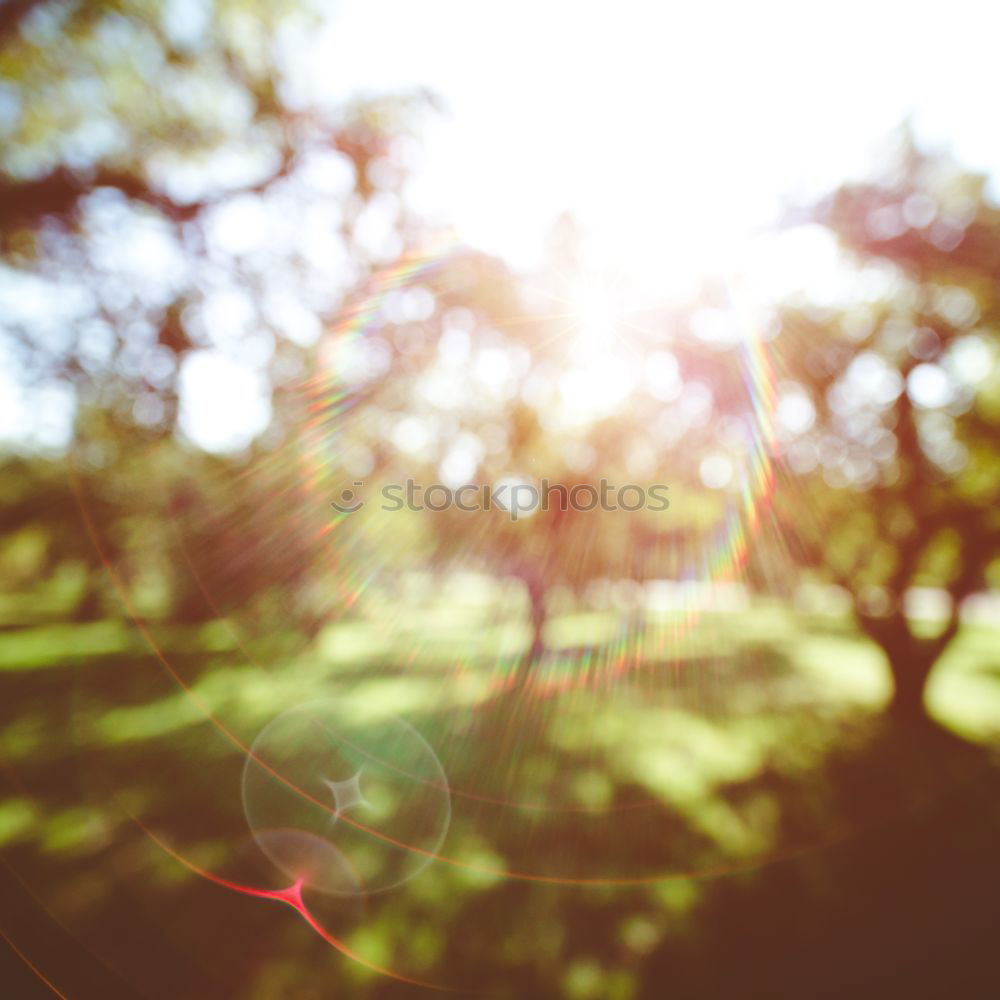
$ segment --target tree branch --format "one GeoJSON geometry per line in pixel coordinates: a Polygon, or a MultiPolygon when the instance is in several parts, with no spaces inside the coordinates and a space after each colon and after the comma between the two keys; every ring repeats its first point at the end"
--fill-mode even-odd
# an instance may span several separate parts
{"type": "MultiPolygon", "coordinates": [[[[43,217],[54,217],[69,221],[74,215],[80,200],[97,188],[106,187],[117,189],[130,199],[150,206],[175,223],[189,222],[223,198],[217,197],[182,203],[176,202],[132,173],[105,168],[86,173],[74,173],[63,166],[40,178],[24,181],[0,177],[0,215],[3,230],[10,231],[18,227],[36,228],[43,217]]],[[[269,176],[257,183],[239,189],[241,193],[261,193],[278,180],[288,175],[295,161],[295,155],[290,146],[282,150],[280,164],[269,176]]]]}
{"type": "Polygon", "coordinates": [[[24,20],[33,10],[50,0],[8,0],[0,5],[0,45],[4,44],[20,27],[24,20]]]}

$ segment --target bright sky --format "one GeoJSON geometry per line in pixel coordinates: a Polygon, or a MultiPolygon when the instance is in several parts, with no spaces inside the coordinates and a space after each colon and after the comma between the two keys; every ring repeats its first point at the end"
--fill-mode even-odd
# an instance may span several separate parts
{"type": "MultiPolygon", "coordinates": [[[[531,261],[554,214],[569,208],[581,218],[611,264],[664,287],[697,273],[735,266],[747,234],[774,219],[782,199],[826,191],[848,175],[863,173],[892,129],[910,114],[920,135],[951,147],[968,165],[1000,171],[1000,131],[995,126],[995,43],[1000,27],[1000,6],[982,0],[924,3],[914,0],[849,0],[826,4],[786,0],[702,0],[668,4],[637,0],[507,0],[502,4],[459,0],[342,0],[313,60],[303,60],[304,86],[340,94],[427,85],[442,96],[451,114],[431,130],[417,194],[424,207],[454,221],[468,241],[524,264],[531,261]]],[[[799,275],[784,275],[783,283],[800,284],[799,275]]]]}

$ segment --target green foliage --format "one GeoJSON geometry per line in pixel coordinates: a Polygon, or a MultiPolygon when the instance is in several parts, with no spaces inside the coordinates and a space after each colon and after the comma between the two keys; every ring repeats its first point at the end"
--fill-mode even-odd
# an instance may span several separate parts
{"type": "MultiPolygon", "coordinates": [[[[455,246],[434,259],[406,202],[406,177],[425,94],[334,107],[306,103],[288,87],[296,34],[311,30],[318,7],[237,0],[199,5],[13,0],[0,7],[0,246],[4,361],[21,384],[71,386],[76,406],[72,441],[10,456],[0,471],[5,536],[0,551],[0,752],[5,762],[0,834],[5,860],[92,949],[153,997],[404,996],[404,987],[344,960],[287,911],[204,884],[153,843],[137,819],[197,863],[256,885],[272,877],[249,846],[238,790],[244,745],[277,711],[323,692],[349,690],[379,711],[412,718],[440,752],[455,793],[448,856],[404,893],[376,899],[359,916],[318,900],[317,911],[366,959],[497,996],[776,995],[789,980],[810,996],[817,961],[845,965],[839,996],[879,940],[889,969],[914,968],[913,981],[945,995],[941,970],[919,966],[943,937],[995,926],[997,863],[981,803],[1000,801],[986,756],[939,733],[892,734],[873,721],[889,694],[871,647],[841,618],[797,615],[776,601],[686,624],[676,609],[640,615],[642,584],[702,573],[724,514],[750,531],[738,488],[704,490],[700,460],[723,453],[745,469],[758,427],[739,349],[692,338],[685,308],[628,317],[628,334],[588,359],[575,296],[592,290],[576,265],[571,221],[557,226],[551,263],[530,289],[496,259],[455,246]],[[380,512],[377,500],[341,519],[327,505],[345,484],[463,479],[485,486],[522,476],[571,486],[666,481],[672,506],[662,512],[380,512]],[[179,386],[190,358],[209,351],[254,367],[271,405],[271,426],[236,454],[207,454],[185,438],[179,386]],[[554,688],[566,681],[571,696],[496,692],[519,656],[532,667],[544,642],[554,688]],[[622,648],[649,651],[635,680],[588,683],[622,648]],[[633,366],[629,405],[608,406],[618,353],[633,366]],[[379,284],[401,259],[416,273],[386,295],[379,284]],[[867,910],[879,889],[898,902],[902,920],[867,910]],[[573,885],[574,880],[653,877],[647,885],[573,885]],[[955,888],[974,883],[983,920],[955,888]],[[231,212],[253,232],[225,235],[231,212]],[[20,295],[45,308],[13,309],[20,295]],[[843,940],[863,954],[845,962],[843,940]],[[524,875],[567,879],[556,887],[524,875]]],[[[910,150],[888,180],[842,188],[816,215],[856,256],[875,293],[836,311],[789,307],[772,349],[784,364],[782,395],[808,400],[812,422],[786,434],[787,476],[756,529],[746,578],[758,589],[791,594],[800,563],[849,591],[862,627],[890,657],[898,700],[912,716],[939,655],[927,698],[937,719],[983,742],[996,736],[995,630],[958,627],[958,604],[997,570],[1000,215],[977,178],[910,150]],[[913,586],[946,587],[953,611],[939,633],[905,610],[913,586]]],[[[21,916],[35,912],[14,884],[12,925],[53,954],[21,916]]],[[[89,984],[71,996],[127,996],[127,986],[89,984]]]]}

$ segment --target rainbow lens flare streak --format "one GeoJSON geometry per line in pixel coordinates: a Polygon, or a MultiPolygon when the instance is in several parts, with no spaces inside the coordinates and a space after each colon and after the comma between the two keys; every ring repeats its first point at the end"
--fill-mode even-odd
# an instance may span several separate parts
{"type": "MultiPolygon", "coordinates": [[[[374,840],[426,859],[489,876],[562,886],[638,886],[731,873],[798,854],[817,845],[787,849],[747,861],[707,867],[699,871],[663,872],[631,877],[571,876],[473,862],[391,836],[335,809],[265,762],[211,710],[174,667],[134,607],[122,580],[108,558],[75,475],[73,479],[86,526],[120,599],[167,674],[207,721],[238,751],[298,797],[374,840]]],[[[761,337],[746,335],[739,345],[745,389],[751,405],[753,431],[747,464],[740,476],[739,503],[730,505],[698,567],[712,582],[736,579],[745,562],[753,539],[773,498],[778,445],[773,422],[776,401],[775,376],[768,347],[761,337]]],[[[324,489],[329,476],[330,437],[339,421],[364,399],[334,377],[324,373],[303,383],[301,389],[311,398],[310,417],[302,431],[307,473],[302,487],[306,492],[324,489]]],[[[386,296],[433,272],[457,250],[453,238],[448,235],[419,253],[410,253],[396,266],[376,275],[363,296],[332,326],[331,338],[363,338],[377,322],[386,296]]],[[[193,864],[134,816],[135,821],[158,847],[201,878],[248,896],[282,902],[296,910],[311,929],[339,952],[376,972],[413,984],[446,990],[374,963],[350,948],[324,928],[309,909],[302,895],[307,883],[301,878],[281,890],[262,889],[228,880],[193,864]]],[[[607,682],[632,670],[643,660],[642,636],[625,630],[600,654],[588,653],[582,677],[539,686],[530,692],[531,699],[543,698],[600,676],[607,682]]],[[[354,604],[377,573],[377,567],[356,575],[343,555],[334,554],[336,573],[330,574],[346,607],[354,604]]],[[[592,807],[554,804],[493,796],[470,789],[451,788],[456,798],[527,810],[589,811],[592,807]]],[[[695,625],[698,612],[689,607],[673,633],[674,639],[695,625]]],[[[214,608],[212,591],[201,579],[187,552],[183,553],[207,602],[214,608]]],[[[317,532],[317,542],[343,523],[344,517],[326,522],[317,532]]],[[[513,679],[509,664],[496,689],[509,689],[513,679]]],[[[614,810],[641,808],[649,803],[615,803],[614,810]]],[[[250,662],[255,661],[236,630],[233,635],[250,662]]],[[[831,834],[830,843],[840,841],[847,833],[840,831],[831,834]]],[[[453,672],[460,675],[465,665],[459,657],[453,672]]],[[[416,782],[429,782],[425,776],[408,774],[416,782]]],[[[276,494],[272,499],[277,507],[286,497],[276,494]]]]}

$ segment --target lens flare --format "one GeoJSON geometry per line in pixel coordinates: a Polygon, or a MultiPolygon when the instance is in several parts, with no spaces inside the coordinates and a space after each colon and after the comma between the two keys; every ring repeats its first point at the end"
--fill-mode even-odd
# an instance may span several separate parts
{"type": "Polygon", "coordinates": [[[313,701],[284,712],[266,726],[252,744],[244,767],[242,789],[245,816],[262,851],[287,875],[313,889],[333,895],[371,894],[395,887],[414,877],[430,862],[445,838],[451,815],[448,781],[435,753],[415,729],[400,720],[372,718],[357,702],[330,700],[313,701]]]}

